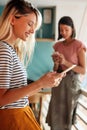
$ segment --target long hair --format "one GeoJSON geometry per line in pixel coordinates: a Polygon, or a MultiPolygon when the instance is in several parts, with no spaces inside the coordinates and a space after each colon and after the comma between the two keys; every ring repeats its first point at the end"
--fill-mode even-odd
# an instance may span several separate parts
{"type": "MultiPolygon", "coordinates": [[[[26,15],[30,13],[35,13],[37,19],[35,29],[35,31],[40,28],[42,22],[42,18],[41,14],[38,9],[33,6],[32,4],[27,1],[23,0],[10,0],[6,5],[3,11],[2,15],[0,19],[0,40],[4,41],[9,39],[11,36],[12,32],[11,23],[10,25],[11,16],[13,15],[18,18],[20,18],[16,16],[20,15],[26,15]]],[[[35,34],[32,34],[27,38],[26,43],[23,44],[23,42],[26,42],[21,40],[22,39],[17,39],[17,40],[14,46],[15,50],[16,50],[18,55],[20,56],[21,60],[23,60],[27,54],[27,56],[29,60],[34,49],[35,43],[35,34]]]]}
{"type": "Polygon", "coordinates": [[[71,38],[75,38],[76,34],[76,32],[73,21],[71,18],[72,17],[66,16],[64,16],[59,20],[58,25],[58,40],[62,38],[62,35],[60,33],[60,24],[62,24],[67,25],[71,27],[73,31],[72,32],[71,38]]]}

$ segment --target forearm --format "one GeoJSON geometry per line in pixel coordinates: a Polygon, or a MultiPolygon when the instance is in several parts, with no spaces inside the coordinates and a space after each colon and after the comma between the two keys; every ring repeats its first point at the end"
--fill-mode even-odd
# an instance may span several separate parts
{"type": "Polygon", "coordinates": [[[35,81],[35,83],[30,83],[32,84],[23,87],[23,85],[21,88],[17,88],[5,90],[1,90],[0,88],[0,92],[4,91],[3,92],[2,96],[0,96],[0,106],[2,106],[16,101],[20,99],[21,98],[22,98],[27,95],[28,96],[30,96],[34,94],[39,91],[40,91],[41,87],[41,84],[37,82],[39,81],[35,81]]]}
{"type": "MultiPolygon", "coordinates": [[[[85,66],[87,65],[83,64],[85,65],[78,65],[74,68],[72,70],[77,73],[81,74],[85,74],[86,72],[86,67],[85,66]]],[[[65,66],[68,68],[73,65],[75,65],[73,63],[66,61],[65,66]]]]}
{"type": "Polygon", "coordinates": [[[0,89],[0,106],[1,106],[11,103],[20,99],[26,96],[31,96],[43,88],[50,88],[55,86],[55,80],[59,78],[62,78],[63,76],[64,75],[60,75],[53,71],[54,72],[49,72],[46,74],[44,74],[41,78],[34,82],[26,86],[21,86],[20,88],[16,88],[10,89],[12,88],[8,89],[0,89]]]}

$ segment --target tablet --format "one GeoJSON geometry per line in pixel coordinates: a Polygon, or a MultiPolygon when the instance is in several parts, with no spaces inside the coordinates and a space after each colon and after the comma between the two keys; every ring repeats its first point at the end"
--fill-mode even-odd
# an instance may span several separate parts
{"type": "Polygon", "coordinates": [[[76,67],[76,65],[72,65],[72,66],[63,71],[62,73],[66,73],[71,70],[75,67],[76,67]]]}

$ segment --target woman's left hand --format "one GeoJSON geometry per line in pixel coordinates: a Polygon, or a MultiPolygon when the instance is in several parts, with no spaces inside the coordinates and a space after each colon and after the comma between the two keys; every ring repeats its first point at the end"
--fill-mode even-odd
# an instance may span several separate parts
{"type": "Polygon", "coordinates": [[[60,78],[55,79],[55,83],[54,87],[57,87],[60,83],[64,76],[65,78],[66,74],[67,73],[58,73],[58,77],[60,78]]]}

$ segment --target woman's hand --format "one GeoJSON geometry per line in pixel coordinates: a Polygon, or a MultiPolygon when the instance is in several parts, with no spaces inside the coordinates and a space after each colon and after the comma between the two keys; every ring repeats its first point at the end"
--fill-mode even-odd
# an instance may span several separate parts
{"type": "Polygon", "coordinates": [[[55,83],[54,87],[57,87],[60,83],[64,76],[65,78],[66,74],[67,73],[58,73],[58,77],[59,78],[55,79],[55,83]]]}
{"type": "Polygon", "coordinates": [[[67,60],[65,58],[63,54],[58,55],[60,56],[60,64],[66,65],[67,60]]]}
{"type": "Polygon", "coordinates": [[[63,54],[58,52],[54,52],[52,55],[52,58],[54,62],[54,64],[64,64],[65,65],[67,61],[66,60],[63,54]]]}
{"type": "Polygon", "coordinates": [[[62,74],[63,73],[59,74],[55,72],[48,72],[48,73],[42,76],[39,80],[40,84],[42,88],[49,88],[58,86],[62,79],[65,75],[64,73],[62,74]]]}
{"type": "Polygon", "coordinates": [[[59,54],[60,56],[59,52],[55,52],[52,54],[52,58],[54,62],[55,63],[59,63],[60,62],[60,58],[59,54]]]}

